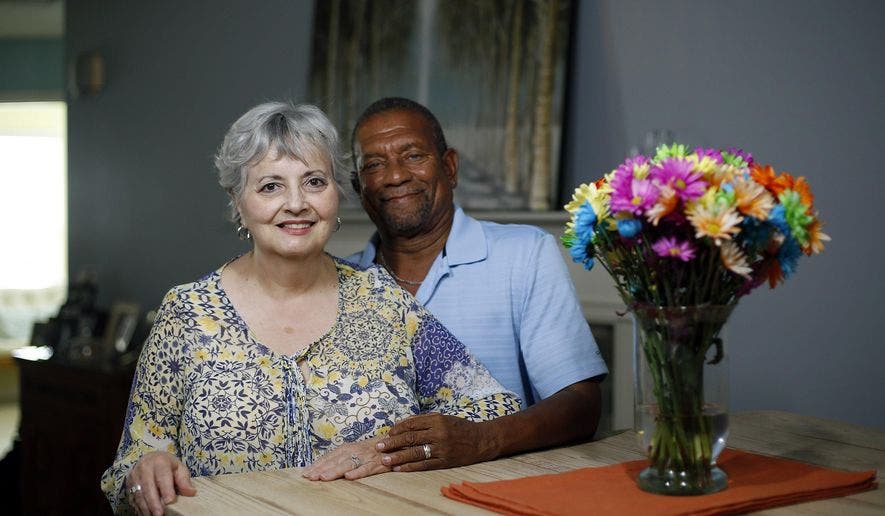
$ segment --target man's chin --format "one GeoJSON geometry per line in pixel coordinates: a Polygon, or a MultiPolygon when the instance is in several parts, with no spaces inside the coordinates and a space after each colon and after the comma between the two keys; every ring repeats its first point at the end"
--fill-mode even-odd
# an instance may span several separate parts
{"type": "Polygon", "coordinates": [[[424,227],[427,218],[421,213],[415,213],[409,214],[385,212],[381,215],[388,232],[400,236],[409,237],[414,236],[420,233],[424,227]]]}

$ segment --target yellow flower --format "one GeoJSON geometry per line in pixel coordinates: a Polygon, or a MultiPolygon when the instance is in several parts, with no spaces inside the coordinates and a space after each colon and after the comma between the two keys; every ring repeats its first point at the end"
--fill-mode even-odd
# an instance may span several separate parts
{"type": "Polygon", "coordinates": [[[393,374],[388,371],[385,371],[382,375],[382,381],[386,383],[392,383],[394,379],[393,374]]]}
{"type": "Polygon", "coordinates": [[[452,398],[453,392],[451,388],[443,386],[438,389],[437,394],[439,398],[444,400],[448,400],[452,398]]]}
{"type": "Polygon", "coordinates": [[[729,270],[744,277],[749,279],[752,270],[748,263],[745,255],[739,247],[733,242],[729,241],[724,243],[720,248],[720,255],[723,265],[729,270]]]}
{"type": "Polygon", "coordinates": [[[161,426],[155,422],[152,421],[148,423],[148,429],[151,434],[156,437],[162,437],[163,434],[163,430],[161,426]]]}
{"type": "Polygon", "coordinates": [[[334,371],[329,372],[328,377],[330,383],[339,381],[341,378],[341,373],[336,370],[334,371]]]}
{"type": "Polygon", "coordinates": [[[314,429],[317,435],[324,439],[328,440],[332,438],[337,432],[336,427],[331,423],[326,420],[322,420],[314,425],[314,429]]]}
{"type": "Polygon", "coordinates": [[[702,203],[695,203],[687,210],[687,217],[695,229],[697,238],[708,237],[712,238],[717,246],[721,245],[723,240],[729,240],[740,231],[739,223],[744,219],[733,209],[714,206],[709,206],[702,203]]]}
{"type": "Polygon", "coordinates": [[[273,457],[271,453],[267,451],[262,451],[258,456],[258,461],[263,464],[269,464],[273,459],[273,457]]]}
{"type": "Polygon", "coordinates": [[[208,359],[209,358],[209,354],[207,350],[202,348],[200,348],[195,351],[194,355],[198,361],[204,361],[208,359]]]}
{"type": "Polygon", "coordinates": [[[417,314],[413,312],[409,312],[406,316],[406,328],[405,326],[407,340],[411,341],[413,337],[417,331],[419,323],[419,318],[417,314]]]}
{"type": "Polygon", "coordinates": [[[641,180],[645,179],[648,177],[650,170],[650,163],[644,163],[642,164],[634,165],[633,174],[636,179],[641,180]]]}
{"type": "Polygon", "coordinates": [[[602,186],[598,188],[595,183],[587,184],[582,184],[576,189],[572,199],[565,207],[568,212],[574,215],[585,202],[589,202],[599,220],[609,216],[608,203],[609,196],[612,190],[610,185],[605,181],[602,186]]]}
{"type": "Polygon", "coordinates": [[[359,387],[363,388],[367,385],[369,381],[367,377],[365,375],[361,375],[357,380],[357,382],[356,382],[359,386],[359,387]]]}

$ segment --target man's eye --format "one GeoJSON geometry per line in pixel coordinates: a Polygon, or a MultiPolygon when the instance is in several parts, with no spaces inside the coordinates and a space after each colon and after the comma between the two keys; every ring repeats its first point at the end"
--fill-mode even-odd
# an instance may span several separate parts
{"type": "Polygon", "coordinates": [[[375,161],[371,162],[369,162],[364,164],[361,170],[364,171],[370,171],[375,170],[381,167],[381,162],[375,161]]]}
{"type": "Polygon", "coordinates": [[[424,154],[414,153],[406,155],[406,160],[408,161],[412,161],[412,162],[421,160],[424,156],[424,154]]]}

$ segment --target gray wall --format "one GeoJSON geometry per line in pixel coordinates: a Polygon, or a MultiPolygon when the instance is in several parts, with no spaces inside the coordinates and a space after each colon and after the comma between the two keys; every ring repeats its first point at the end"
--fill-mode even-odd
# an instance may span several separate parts
{"type": "Polygon", "coordinates": [[[880,151],[885,140],[885,68],[881,65],[885,51],[885,1],[638,1],[620,0],[582,3],[571,113],[569,183],[591,180],[620,163],[630,145],[650,129],[669,128],[686,141],[711,146],[741,146],[753,152],[757,159],[809,179],[831,242],[824,254],[801,260],[797,274],[776,290],[761,288],[740,302],[729,332],[732,374],[732,405],[734,409],[779,409],[885,427],[885,348],[882,341],[885,325],[882,271],[885,253],[877,225],[885,216],[880,196],[884,186],[880,151]]]}
{"type": "MultiPolygon", "coordinates": [[[[621,161],[629,146],[650,129],[667,128],[693,144],[745,146],[761,160],[809,178],[833,242],[823,255],[802,261],[797,276],[776,291],[759,290],[740,304],[730,331],[733,409],[779,409],[885,427],[883,352],[882,241],[869,234],[884,210],[873,198],[883,186],[874,145],[883,141],[882,67],[884,3],[876,1],[621,1],[580,3],[567,150],[568,184],[594,179],[621,161]]],[[[69,0],[67,7],[67,55],[98,48],[107,58],[108,89],[98,97],[72,100],[69,106],[70,264],[72,273],[89,266],[99,271],[104,304],[121,297],[154,306],[169,286],[194,279],[241,249],[224,219],[225,198],[212,177],[211,157],[228,124],[249,106],[266,99],[304,96],[309,57],[312,2],[129,2],[69,0]]]]}
{"type": "Polygon", "coordinates": [[[248,108],[264,100],[303,97],[306,86],[313,1],[176,1],[144,2],[104,0],[69,0],[67,6],[66,43],[69,60],[83,51],[98,50],[106,59],[107,87],[97,97],[72,99],[69,104],[69,227],[70,269],[72,276],[85,267],[97,270],[101,287],[100,300],[105,306],[113,299],[133,299],[150,308],[157,305],[168,287],[192,280],[215,267],[242,249],[226,216],[226,197],[213,176],[212,157],[229,125],[248,108]]]}

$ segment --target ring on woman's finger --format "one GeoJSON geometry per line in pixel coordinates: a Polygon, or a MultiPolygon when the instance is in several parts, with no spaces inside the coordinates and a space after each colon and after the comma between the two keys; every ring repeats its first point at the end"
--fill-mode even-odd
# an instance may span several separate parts
{"type": "Polygon", "coordinates": [[[422,446],[422,447],[424,454],[425,460],[427,460],[431,458],[431,454],[432,450],[431,451],[431,446],[428,442],[422,446]]]}
{"type": "Polygon", "coordinates": [[[356,469],[357,468],[361,465],[361,461],[359,457],[355,454],[352,454],[351,457],[350,456],[353,465],[352,469],[356,469]]]}
{"type": "Polygon", "coordinates": [[[130,495],[134,495],[142,490],[142,486],[139,484],[135,484],[129,488],[129,493],[130,495]]]}

